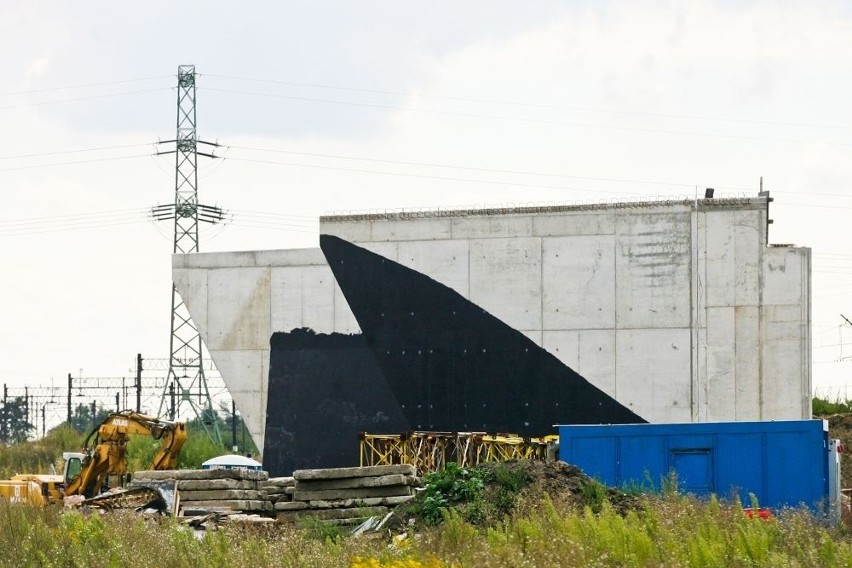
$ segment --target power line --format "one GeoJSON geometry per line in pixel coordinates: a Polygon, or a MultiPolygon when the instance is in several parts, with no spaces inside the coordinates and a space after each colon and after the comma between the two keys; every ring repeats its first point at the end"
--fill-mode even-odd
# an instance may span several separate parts
{"type": "Polygon", "coordinates": [[[711,117],[707,116],[620,110],[579,107],[547,103],[527,102],[427,94],[423,93],[350,87],[322,84],[241,77],[213,74],[205,74],[206,77],[291,86],[316,88],[352,92],[359,92],[375,94],[467,102],[496,104],[535,108],[552,109],[607,114],[615,114],[708,121],[712,121],[780,126],[845,130],[852,130],[852,126],[823,124],[782,122],[747,119],[739,119],[727,117],[711,117]]]}
{"type": "Polygon", "coordinates": [[[146,213],[148,209],[140,208],[128,208],[115,210],[86,213],[80,213],[50,216],[16,219],[0,220],[0,227],[7,225],[33,224],[37,223],[61,221],[95,218],[112,217],[117,215],[122,216],[131,213],[146,213]]]}
{"type": "MultiPolygon", "coordinates": [[[[645,195],[644,193],[607,190],[595,188],[523,183],[497,180],[486,180],[405,172],[396,172],[325,165],[253,159],[249,158],[230,157],[229,160],[240,162],[246,162],[302,168],[395,176],[452,181],[482,184],[547,189],[578,191],[632,196],[645,195]]],[[[841,209],[852,209],[852,207],[832,206],[823,206],[811,204],[794,204],[783,202],[777,202],[777,204],[792,205],[799,207],[807,207],[841,209]]],[[[560,177],[606,181],[628,181],[626,180],[606,180],[602,178],[596,178],[564,175],[560,177]]],[[[459,166],[458,169],[480,170],[478,168],[468,168],[459,166]]],[[[373,161],[394,163],[392,161],[374,160],[373,161]]],[[[528,175],[539,175],[529,172],[528,175]]],[[[558,174],[542,174],[557,176],[558,174]]],[[[681,187],[688,187],[684,183],[681,187]]],[[[484,168],[480,171],[489,171],[484,168]]],[[[636,183],[641,183],[637,179],[636,183]]]]}
{"type": "Polygon", "coordinates": [[[81,153],[119,149],[147,146],[151,146],[153,143],[139,143],[135,144],[116,145],[108,146],[96,147],[68,150],[61,150],[37,153],[23,154],[8,156],[0,156],[0,160],[7,160],[28,158],[81,153]]]}
{"type": "Polygon", "coordinates": [[[350,172],[382,175],[431,179],[446,181],[457,181],[482,184],[547,189],[582,191],[620,195],[625,195],[625,192],[576,187],[541,185],[493,180],[479,180],[475,179],[400,172],[390,172],[384,171],[309,164],[240,158],[230,157],[232,161],[256,163],[280,166],[350,172]]]}
{"type": "Polygon", "coordinates": [[[242,216],[272,219],[285,220],[293,222],[317,224],[317,216],[307,216],[284,214],[279,214],[242,210],[232,210],[233,213],[242,216]]]}
{"type": "Polygon", "coordinates": [[[43,101],[22,103],[0,107],[0,110],[4,110],[13,109],[31,106],[39,106],[64,103],[115,97],[134,94],[156,92],[156,91],[171,90],[170,86],[160,88],[144,89],[107,94],[78,97],[72,98],[43,101]]]}
{"type": "Polygon", "coordinates": [[[96,224],[76,225],[46,227],[30,229],[21,229],[14,232],[4,231],[0,231],[0,238],[7,237],[12,237],[27,236],[60,231],[88,229],[96,229],[136,223],[146,221],[143,219],[133,219],[129,220],[118,220],[110,222],[105,222],[96,224]]]}
{"type": "MultiPolygon", "coordinates": [[[[393,160],[321,153],[295,151],[230,145],[229,148],[252,151],[296,155],[311,157],[317,157],[397,165],[420,166],[470,171],[519,175],[576,179],[625,183],[636,183],[691,188],[703,184],[669,182],[631,179],[582,176],[548,172],[539,172],[524,170],[517,170],[455,165],[442,163],[401,160],[393,160]]],[[[720,189],[746,190],[752,188],[725,188],[720,189]]]]}
{"type": "Polygon", "coordinates": [[[171,75],[162,75],[160,76],[155,76],[132,79],[90,83],[60,87],[47,88],[43,89],[35,89],[13,92],[0,93],[0,97],[25,95],[66,90],[70,90],[102,86],[140,82],[165,78],[171,78],[171,75]]]}
{"type": "Polygon", "coordinates": [[[696,136],[729,139],[734,139],[801,144],[812,144],[817,143],[835,146],[852,147],[852,143],[831,142],[822,140],[809,140],[750,136],[727,134],[634,127],[610,125],[542,119],[493,115],[431,109],[425,109],[375,103],[368,103],[275,94],[271,93],[261,93],[231,89],[207,88],[207,91],[247,95],[296,101],[359,107],[366,108],[395,110],[409,112],[481,119],[589,128],[624,131],[647,132],[652,133],[683,136],[696,136]]]}
{"type": "Polygon", "coordinates": [[[0,172],[5,171],[14,171],[36,169],[69,165],[74,165],[86,163],[103,162],[124,160],[142,157],[149,157],[151,154],[136,154],[132,155],[107,158],[99,158],[84,160],[61,162],[23,166],[7,168],[0,168],[0,172]]]}

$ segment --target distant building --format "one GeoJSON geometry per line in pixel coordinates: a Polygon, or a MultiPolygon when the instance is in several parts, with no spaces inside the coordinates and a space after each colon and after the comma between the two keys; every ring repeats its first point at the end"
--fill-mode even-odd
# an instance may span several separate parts
{"type": "Polygon", "coordinates": [[[259,449],[274,439],[277,449],[264,448],[265,467],[317,467],[358,458],[354,431],[396,432],[400,429],[475,430],[505,427],[526,435],[533,425],[624,421],[681,422],[801,419],[810,417],[811,365],[810,248],[766,244],[768,201],[764,197],[479,210],[427,211],[321,217],[323,248],[175,255],[173,278],[259,449]],[[305,449],[325,444],[330,436],[339,444],[319,459],[305,449]],[[476,359],[463,344],[478,345],[476,359]],[[399,311],[412,309],[407,321],[399,311]],[[339,452],[349,443],[353,454],[339,452]]]}

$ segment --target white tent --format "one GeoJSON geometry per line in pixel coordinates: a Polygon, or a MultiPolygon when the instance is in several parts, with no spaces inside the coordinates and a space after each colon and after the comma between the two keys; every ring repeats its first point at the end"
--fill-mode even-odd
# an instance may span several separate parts
{"type": "Polygon", "coordinates": [[[238,469],[261,470],[262,464],[251,458],[239,455],[224,455],[209,459],[202,464],[202,469],[238,469]]]}

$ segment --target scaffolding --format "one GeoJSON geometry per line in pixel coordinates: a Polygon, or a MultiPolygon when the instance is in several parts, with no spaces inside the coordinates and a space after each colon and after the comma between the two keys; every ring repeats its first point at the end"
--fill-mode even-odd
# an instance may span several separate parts
{"type": "Polygon", "coordinates": [[[360,466],[410,464],[416,467],[418,475],[438,471],[444,468],[448,462],[454,462],[461,467],[470,467],[482,463],[517,459],[542,460],[548,459],[548,447],[558,441],[558,436],[552,435],[532,438],[509,434],[489,434],[485,432],[455,432],[414,431],[398,434],[383,434],[359,433],[360,457],[360,466]]]}

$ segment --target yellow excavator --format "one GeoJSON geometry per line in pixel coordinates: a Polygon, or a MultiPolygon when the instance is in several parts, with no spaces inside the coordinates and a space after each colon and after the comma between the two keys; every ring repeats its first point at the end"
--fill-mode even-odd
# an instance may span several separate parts
{"type": "MultiPolygon", "coordinates": [[[[120,506],[119,501],[134,502],[133,494],[123,493],[120,498],[112,496],[98,496],[110,489],[124,487],[129,480],[127,464],[127,443],[133,435],[149,435],[161,443],[149,469],[158,470],[174,469],[181,449],[187,437],[186,423],[168,421],[127,410],[111,414],[85,438],[84,452],[66,452],[62,454],[65,461],[64,475],[46,474],[19,474],[8,480],[0,480],[0,497],[15,503],[28,503],[36,505],[62,504],[65,497],[76,496],[101,502],[107,506],[120,506]]],[[[136,494],[135,501],[144,502],[151,498],[151,491],[135,489],[136,494]]]]}
{"type": "Polygon", "coordinates": [[[64,481],[64,496],[82,495],[87,498],[96,496],[109,488],[122,487],[130,480],[127,465],[127,443],[132,435],[149,435],[161,442],[150,469],[157,470],[174,469],[181,449],[187,437],[186,423],[169,421],[127,410],[110,414],[100,425],[89,434],[84,443],[84,453],[64,453],[65,460],[64,481]]]}

